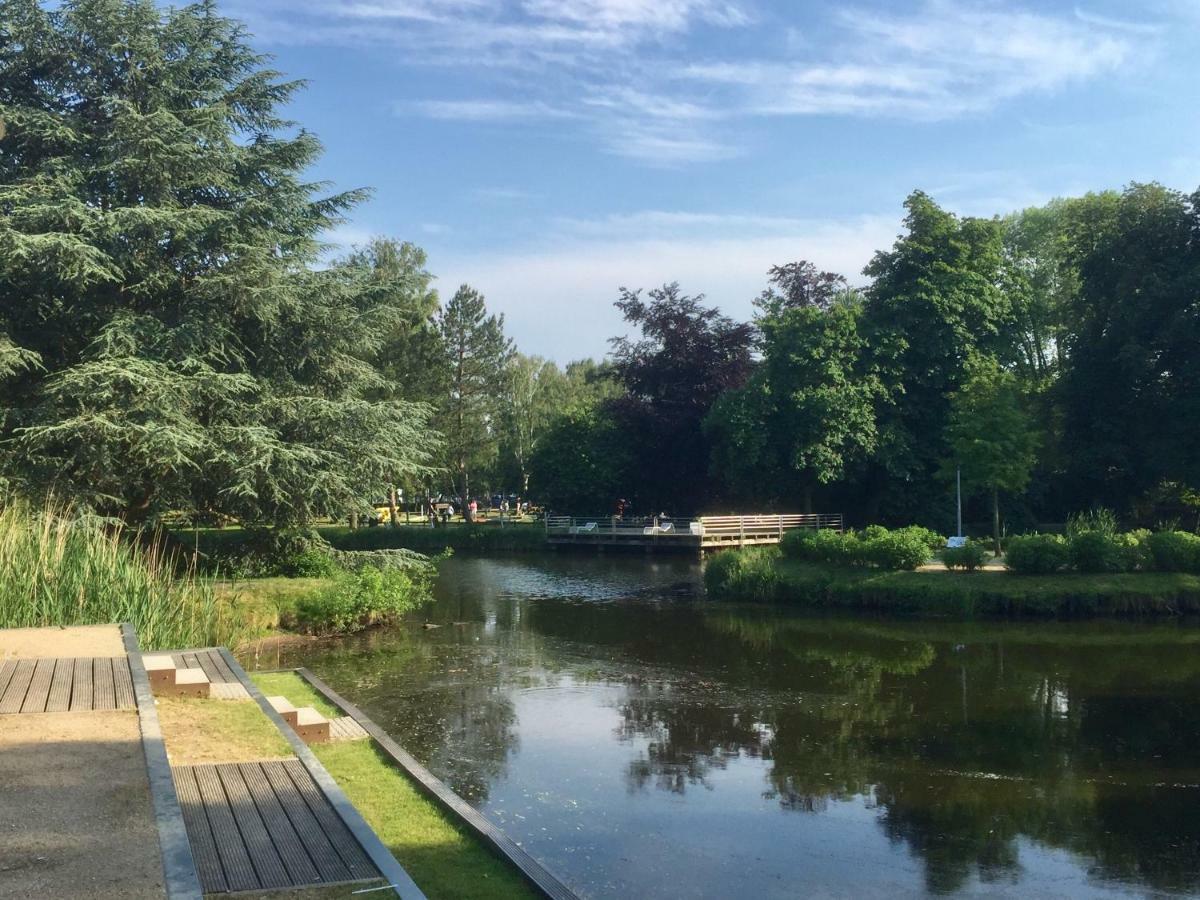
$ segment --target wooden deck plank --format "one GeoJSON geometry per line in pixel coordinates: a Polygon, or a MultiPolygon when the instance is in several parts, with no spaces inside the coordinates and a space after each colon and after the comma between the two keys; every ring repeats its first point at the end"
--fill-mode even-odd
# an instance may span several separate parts
{"type": "Polygon", "coordinates": [[[280,761],[262,762],[261,767],[281,807],[284,811],[318,871],[322,882],[350,881],[354,877],[327,836],[280,761]]]}
{"type": "Polygon", "coordinates": [[[128,658],[114,658],[112,662],[115,698],[117,709],[132,709],[136,707],[136,701],[128,658]]]}
{"type": "Polygon", "coordinates": [[[171,769],[192,853],[203,890],[207,893],[227,892],[228,886],[215,841],[193,771],[189,766],[171,769]]]}
{"type": "Polygon", "coordinates": [[[282,765],[318,821],[329,840],[333,845],[354,878],[369,878],[378,876],[377,870],[352,834],[317,786],[308,771],[299,760],[286,760],[282,765]]]}
{"type": "Polygon", "coordinates": [[[76,658],[74,661],[72,695],[71,694],[70,710],[93,710],[93,673],[92,660],[88,658],[76,658]]]}
{"type": "Polygon", "coordinates": [[[177,668],[186,668],[185,655],[182,653],[173,653],[169,655],[177,668]]]}
{"type": "Polygon", "coordinates": [[[36,659],[22,659],[17,661],[16,669],[6,688],[4,695],[0,699],[0,714],[18,713],[21,709],[36,667],[36,659]]]}
{"type": "Polygon", "coordinates": [[[106,657],[97,657],[92,660],[93,668],[93,709],[98,710],[116,710],[115,693],[111,658],[106,657]]]}
{"type": "Polygon", "coordinates": [[[227,683],[236,684],[242,683],[238,677],[229,666],[219,650],[214,650],[209,652],[215,665],[221,674],[221,680],[227,683]]]}
{"type": "Polygon", "coordinates": [[[193,771],[212,832],[229,890],[234,891],[259,889],[260,885],[218,775],[213,766],[195,766],[193,771]]]}
{"type": "Polygon", "coordinates": [[[51,686],[45,707],[47,712],[65,711],[69,709],[73,680],[74,659],[70,658],[60,658],[55,661],[55,668],[51,686]]]}
{"type": "Polygon", "coordinates": [[[225,794],[262,888],[272,888],[290,886],[293,882],[261,817],[241,773],[240,766],[234,762],[214,766],[225,790],[225,794]]]}
{"type": "Polygon", "coordinates": [[[208,678],[210,683],[222,683],[224,679],[218,667],[214,663],[210,651],[205,651],[196,654],[197,663],[204,672],[208,678]]]}
{"type": "Polygon", "coordinates": [[[259,763],[247,763],[240,766],[242,776],[259,813],[294,884],[298,885],[317,883],[322,880],[300,837],[286,814],[259,763]]]}
{"type": "Polygon", "coordinates": [[[45,712],[55,669],[55,660],[51,658],[41,658],[36,660],[36,667],[20,711],[24,713],[36,713],[45,712]]]}
{"type": "Polygon", "coordinates": [[[17,662],[14,658],[0,663],[0,699],[5,693],[7,687],[17,668],[17,662]]]}

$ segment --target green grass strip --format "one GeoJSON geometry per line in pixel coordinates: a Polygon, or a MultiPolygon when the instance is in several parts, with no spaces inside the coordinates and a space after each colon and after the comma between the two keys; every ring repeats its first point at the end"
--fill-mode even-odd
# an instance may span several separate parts
{"type": "MultiPolygon", "coordinates": [[[[316,744],[311,748],[375,832],[431,900],[459,898],[466,900],[493,900],[497,898],[529,898],[535,896],[513,869],[482,846],[469,831],[424,796],[406,774],[391,763],[370,740],[344,743],[316,744]]],[[[342,714],[294,673],[252,674],[253,679],[267,696],[283,695],[296,706],[312,706],[329,717],[342,714]]]]}

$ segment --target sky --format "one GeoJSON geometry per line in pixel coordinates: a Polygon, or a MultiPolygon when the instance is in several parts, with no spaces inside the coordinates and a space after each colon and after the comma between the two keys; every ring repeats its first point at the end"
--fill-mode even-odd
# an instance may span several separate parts
{"type": "Polygon", "coordinates": [[[1200,186],[1200,0],[1166,0],[997,3],[978,0],[813,3],[801,0],[221,0],[221,11],[245,21],[256,47],[273,55],[276,69],[309,82],[286,113],[321,138],[327,152],[311,174],[338,189],[371,187],[374,195],[328,238],[335,247],[350,247],[379,234],[424,246],[444,300],[464,281],[482,291],[522,351],[560,361],[605,354],[608,338],[625,330],[612,304],[620,287],[651,288],[674,280],[737,319],[749,318],[770,266],[804,258],[862,284],[861,268],[899,233],[904,197],[919,188],[962,216],[1003,214],[1065,196],[1153,180],[1190,192],[1200,186]]]}

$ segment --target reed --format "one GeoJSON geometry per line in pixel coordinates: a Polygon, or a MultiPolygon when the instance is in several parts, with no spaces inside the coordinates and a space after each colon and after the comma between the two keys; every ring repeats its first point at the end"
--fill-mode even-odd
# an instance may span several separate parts
{"type": "Polygon", "coordinates": [[[200,577],[156,540],[143,540],[116,525],[73,514],[73,510],[50,503],[39,510],[18,502],[0,508],[0,628],[59,626],[131,622],[144,649],[182,648],[236,643],[240,628],[228,605],[218,601],[213,581],[200,577]]]}

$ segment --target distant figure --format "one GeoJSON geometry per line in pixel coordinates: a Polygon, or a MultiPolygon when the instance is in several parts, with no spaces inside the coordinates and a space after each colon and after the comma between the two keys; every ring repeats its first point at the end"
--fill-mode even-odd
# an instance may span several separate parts
{"type": "Polygon", "coordinates": [[[446,508],[443,515],[443,521],[448,524],[454,513],[454,508],[452,504],[447,504],[446,508]]]}
{"type": "Polygon", "coordinates": [[[477,516],[478,510],[478,505],[476,499],[470,499],[467,509],[469,514],[467,518],[469,522],[474,522],[477,516]]]}
{"type": "Polygon", "coordinates": [[[627,501],[622,498],[617,500],[615,507],[616,516],[619,520],[624,518],[627,505],[627,501]]]}

